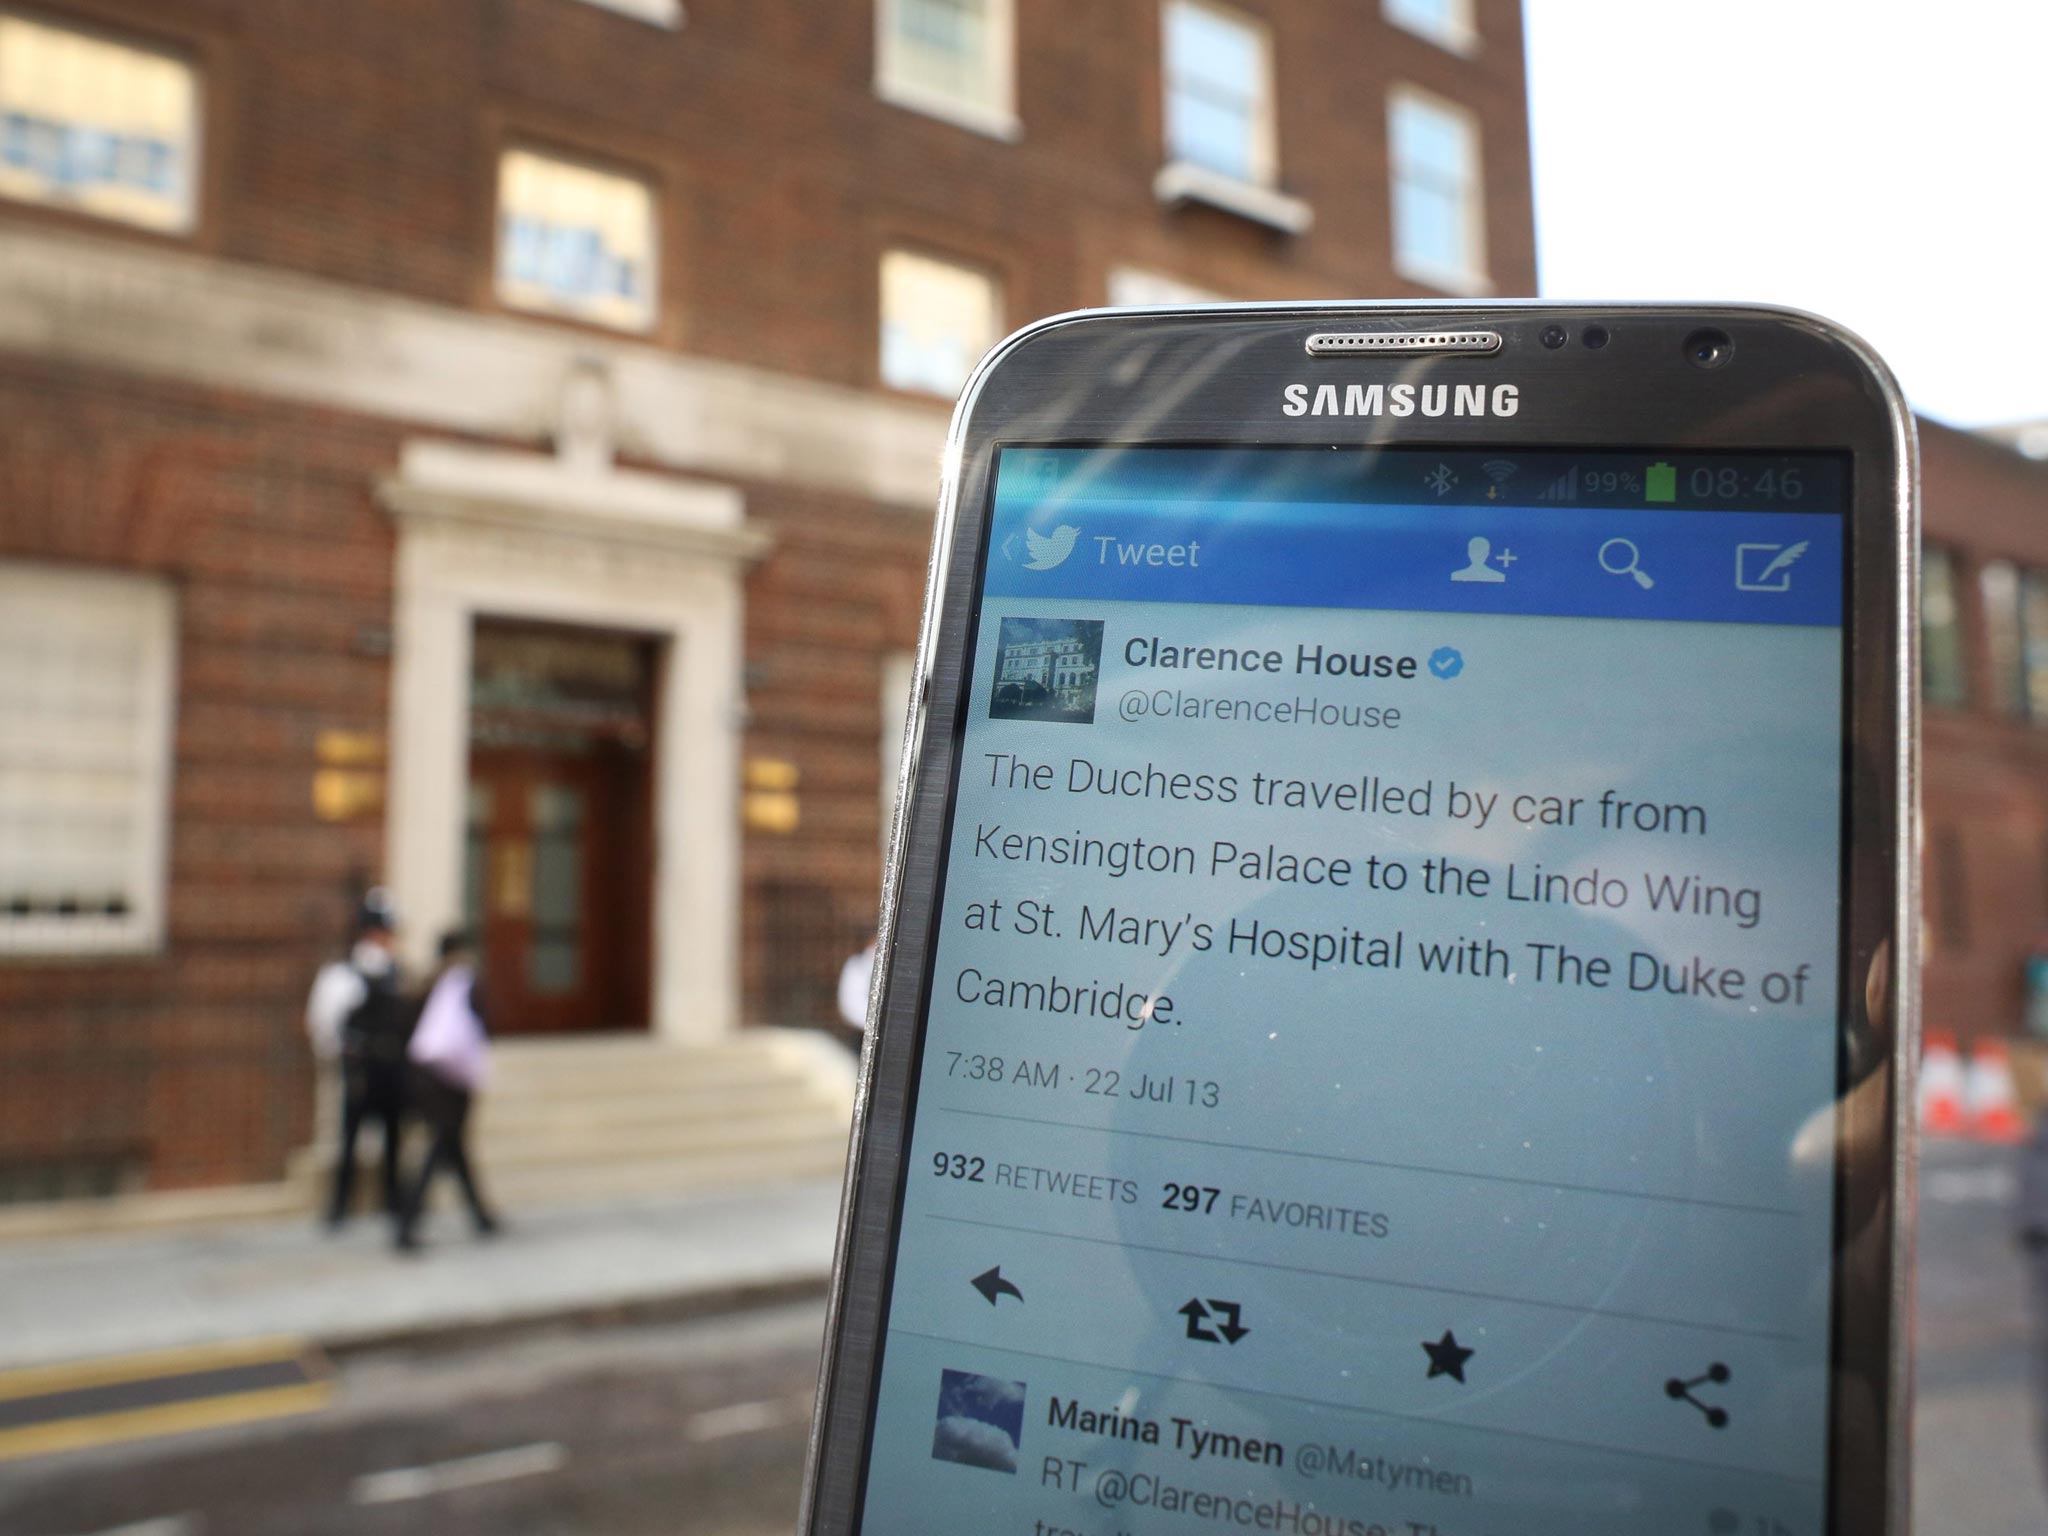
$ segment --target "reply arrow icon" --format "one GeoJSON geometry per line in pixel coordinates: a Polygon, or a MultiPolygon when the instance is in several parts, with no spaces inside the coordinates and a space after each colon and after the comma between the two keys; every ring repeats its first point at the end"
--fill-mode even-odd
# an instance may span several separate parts
{"type": "Polygon", "coordinates": [[[1000,1267],[996,1266],[973,1278],[971,1283],[993,1307],[997,1304],[999,1296],[1005,1294],[1015,1297],[1021,1304],[1024,1300],[1022,1292],[1015,1284],[1001,1275],[1000,1267]]]}

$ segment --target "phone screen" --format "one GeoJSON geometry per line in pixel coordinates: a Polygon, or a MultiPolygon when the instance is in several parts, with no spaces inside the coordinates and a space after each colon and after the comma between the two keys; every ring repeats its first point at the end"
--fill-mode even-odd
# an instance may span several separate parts
{"type": "Polygon", "coordinates": [[[931,953],[897,958],[896,986],[921,986],[923,1027],[862,1503],[866,1531],[1466,1536],[1616,1533],[1819,1534],[1827,1516],[1843,810],[1847,459],[1833,455],[1017,446],[999,452],[960,731],[931,953]]]}

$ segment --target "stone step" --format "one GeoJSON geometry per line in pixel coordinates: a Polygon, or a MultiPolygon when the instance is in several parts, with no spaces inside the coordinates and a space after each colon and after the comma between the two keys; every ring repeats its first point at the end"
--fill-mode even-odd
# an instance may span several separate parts
{"type": "Polygon", "coordinates": [[[623,1045],[576,1043],[566,1048],[554,1042],[515,1041],[500,1045],[493,1053],[490,1093],[501,1098],[533,1094],[563,1098],[698,1085],[737,1084],[793,1069],[788,1044],[775,1040],[695,1048],[653,1043],[642,1037],[623,1045]]]}
{"type": "Polygon", "coordinates": [[[749,1117],[772,1113],[795,1099],[816,1099],[816,1089],[800,1074],[780,1074],[732,1083],[693,1083],[673,1088],[639,1086],[616,1093],[567,1095],[532,1091],[508,1095],[495,1087],[484,1096],[476,1113],[477,1133],[495,1136],[529,1132],[542,1132],[566,1125],[587,1125],[597,1115],[612,1128],[639,1127],[703,1118],[749,1117]]]}
{"type": "MultiPolygon", "coordinates": [[[[709,1189],[738,1188],[824,1177],[839,1178],[844,1168],[847,1141],[843,1138],[813,1137],[739,1155],[725,1154],[612,1161],[596,1165],[542,1166],[508,1169],[501,1174],[487,1167],[481,1174],[488,1196],[515,1220],[520,1209],[598,1199],[611,1199],[709,1189]]],[[[436,1204],[445,1210],[453,1206],[453,1191],[445,1186],[437,1193],[436,1204]]]]}
{"type": "MultiPolygon", "coordinates": [[[[512,1039],[494,1049],[492,1080],[479,1102],[472,1140],[481,1178],[491,1197],[513,1214],[523,1205],[628,1197],[838,1175],[843,1169],[854,1088],[854,1060],[839,1044],[815,1032],[759,1028],[704,1046],[679,1045],[642,1035],[512,1039]]],[[[298,1175],[310,1187],[323,1181],[330,1148],[316,1144],[299,1160],[298,1175]]]]}
{"type": "Polygon", "coordinates": [[[772,1115],[709,1117],[623,1127],[606,1121],[504,1132],[485,1127],[475,1140],[476,1158],[485,1169],[542,1166],[569,1166],[694,1156],[740,1155],[836,1133],[843,1144],[848,1130],[827,1101],[817,1100],[772,1115]]]}

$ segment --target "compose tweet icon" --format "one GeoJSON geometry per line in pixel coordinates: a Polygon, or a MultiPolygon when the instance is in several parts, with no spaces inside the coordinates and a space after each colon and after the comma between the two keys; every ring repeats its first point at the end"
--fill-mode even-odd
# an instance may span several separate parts
{"type": "Polygon", "coordinates": [[[1803,540],[1789,545],[1773,543],[1742,543],[1737,545],[1736,590],[1752,592],[1789,592],[1795,563],[1804,555],[1810,545],[1803,540]]]}

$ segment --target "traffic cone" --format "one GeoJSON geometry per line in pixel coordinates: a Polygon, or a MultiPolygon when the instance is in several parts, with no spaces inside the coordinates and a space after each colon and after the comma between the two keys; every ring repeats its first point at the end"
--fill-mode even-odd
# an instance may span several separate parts
{"type": "Polygon", "coordinates": [[[1969,1133],[1978,1140],[2009,1145],[2024,1140],[2028,1130],[2018,1107],[2017,1094],[2007,1047],[2003,1041],[1995,1038],[1979,1042],[1974,1048],[1966,1076],[1965,1095],[1969,1133]]]}
{"type": "Polygon", "coordinates": [[[1931,1031],[1925,1035],[1919,1085],[1919,1113],[1923,1133],[1935,1136],[1960,1136],[1965,1128],[1964,1103],[1964,1071],[1953,1036],[1945,1032],[1931,1031]]]}

